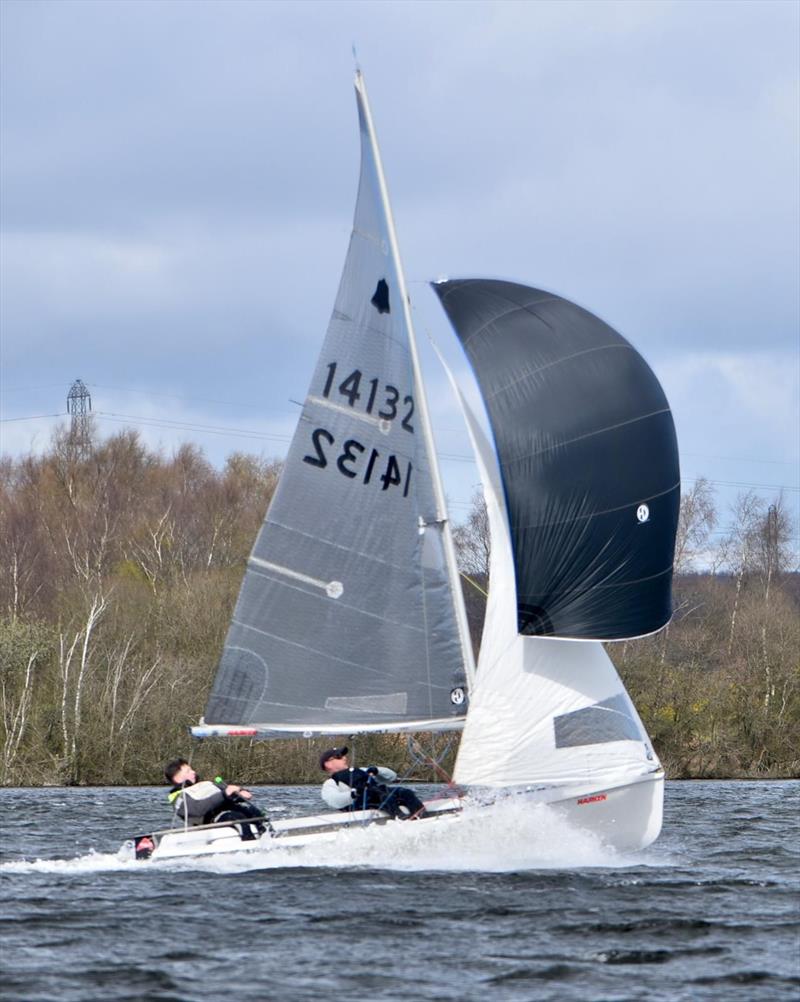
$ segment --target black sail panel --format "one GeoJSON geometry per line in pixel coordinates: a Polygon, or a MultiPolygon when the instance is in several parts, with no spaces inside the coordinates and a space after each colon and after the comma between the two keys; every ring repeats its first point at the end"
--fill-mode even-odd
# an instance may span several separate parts
{"type": "Polygon", "coordinates": [[[504,281],[471,279],[439,282],[433,285],[473,367],[489,416],[501,470],[514,553],[519,629],[521,634],[581,639],[612,640],[649,634],[663,627],[670,619],[672,567],[680,497],[678,451],[672,416],[664,392],[649,366],[628,341],[592,313],[557,295],[504,281]]]}

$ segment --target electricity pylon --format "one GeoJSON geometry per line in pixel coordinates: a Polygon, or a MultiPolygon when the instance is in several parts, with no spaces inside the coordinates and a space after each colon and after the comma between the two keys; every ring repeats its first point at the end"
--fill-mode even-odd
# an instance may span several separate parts
{"type": "Polygon", "coordinates": [[[71,416],[70,441],[79,458],[85,458],[91,450],[91,429],[90,425],[91,397],[89,392],[82,380],[78,379],[72,384],[67,397],[67,412],[71,416]]]}

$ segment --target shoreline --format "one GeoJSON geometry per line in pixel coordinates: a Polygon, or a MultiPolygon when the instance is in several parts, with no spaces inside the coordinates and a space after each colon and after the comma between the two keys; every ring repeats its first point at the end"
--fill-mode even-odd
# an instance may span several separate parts
{"type": "MultiPolygon", "coordinates": [[[[133,789],[156,790],[167,789],[167,784],[75,784],[0,785],[0,790],[79,790],[102,789],[133,789]]],[[[800,775],[784,776],[686,777],[666,777],[665,781],[669,783],[689,783],[694,782],[717,783],[754,783],[793,782],[800,783],[800,775]]],[[[311,782],[266,782],[258,780],[245,780],[243,784],[258,787],[303,787],[316,788],[319,784],[311,782]]],[[[432,786],[447,785],[442,783],[432,783],[428,780],[406,777],[402,782],[410,784],[432,786]]]]}

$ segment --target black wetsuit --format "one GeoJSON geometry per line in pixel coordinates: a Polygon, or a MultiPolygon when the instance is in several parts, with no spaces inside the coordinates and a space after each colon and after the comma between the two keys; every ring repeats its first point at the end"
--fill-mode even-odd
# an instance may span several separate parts
{"type": "Polygon", "coordinates": [[[353,802],[342,810],[382,809],[392,817],[408,817],[424,810],[424,804],[411,789],[402,787],[389,787],[378,779],[375,767],[364,769],[354,768],[342,770],[332,774],[332,778],[338,783],[345,784],[352,789],[353,802]]]}

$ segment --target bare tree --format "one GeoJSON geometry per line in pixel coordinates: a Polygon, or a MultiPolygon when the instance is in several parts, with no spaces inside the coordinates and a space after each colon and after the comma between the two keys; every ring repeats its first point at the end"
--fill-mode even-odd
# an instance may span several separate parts
{"type": "Polygon", "coordinates": [[[487,508],[482,491],[478,489],[473,496],[471,508],[466,521],[453,529],[453,538],[462,580],[462,588],[472,641],[475,652],[479,650],[485,615],[489,584],[491,540],[487,508]]]}
{"type": "Polygon", "coordinates": [[[107,607],[107,599],[99,593],[93,597],[83,621],[70,640],[67,632],[61,632],[59,640],[59,663],[61,679],[61,725],[63,740],[63,761],[69,780],[75,782],[78,778],[78,760],[79,738],[83,721],[82,715],[84,690],[90,663],[93,634],[107,607]],[[77,664],[72,665],[77,654],[77,664]]]}
{"type": "Polygon", "coordinates": [[[28,656],[23,679],[18,693],[12,695],[5,670],[0,677],[0,708],[5,735],[0,766],[0,784],[6,784],[10,777],[28,725],[33,698],[33,668],[41,653],[37,650],[31,652],[28,656]]]}
{"type": "Polygon", "coordinates": [[[764,513],[764,501],[749,491],[738,495],[732,510],[733,520],[729,535],[723,543],[723,561],[734,574],[736,585],[734,601],[731,612],[728,645],[728,655],[732,654],[738,612],[741,599],[742,588],[746,577],[754,571],[754,551],[764,513]]]}
{"type": "Polygon", "coordinates": [[[688,492],[682,495],[675,549],[674,569],[676,573],[684,573],[692,569],[697,559],[702,559],[707,550],[711,534],[717,522],[717,516],[712,487],[706,478],[698,478],[688,492]]]}
{"type": "Polygon", "coordinates": [[[487,507],[484,498],[483,493],[480,489],[473,495],[470,512],[465,523],[455,527],[453,537],[459,563],[462,572],[482,583],[484,587],[488,586],[491,548],[491,539],[487,507]]]}

